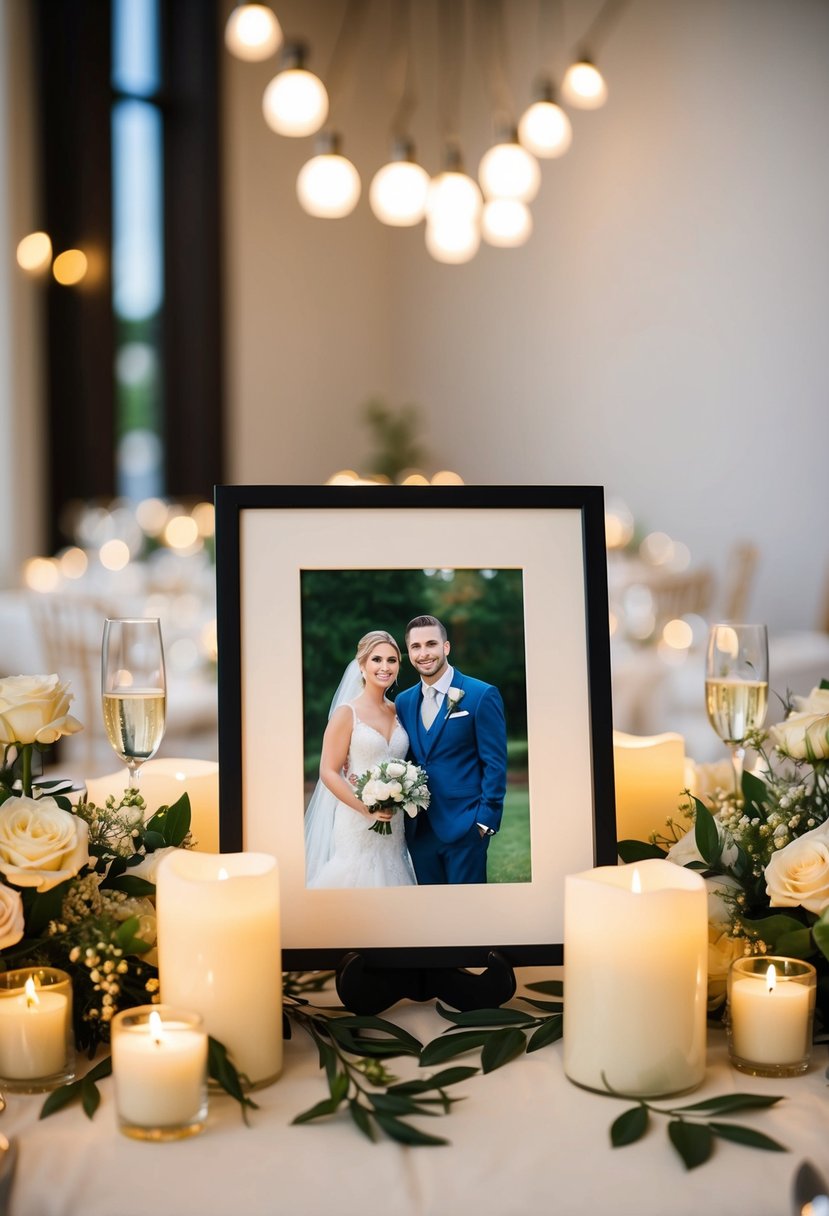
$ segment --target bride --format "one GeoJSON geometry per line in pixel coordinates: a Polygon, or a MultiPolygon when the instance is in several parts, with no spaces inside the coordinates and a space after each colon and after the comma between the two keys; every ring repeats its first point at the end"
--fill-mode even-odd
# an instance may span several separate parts
{"type": "Polygon", "coordinates": [[[415,885],[416,879],[405,841],[404,812],[370,811],[355,795],[356,778],[385,759],[407,757],[409,739],[386,695],[397,679],[402,654],[392,635],[377,629],[362,637],[334,698],[322,745],[320,777],[305,814],[306,886],[313,888],[334,888],[415,885]],[[376,821],[391,821],[391,836],[369,830],[376,821]]]}

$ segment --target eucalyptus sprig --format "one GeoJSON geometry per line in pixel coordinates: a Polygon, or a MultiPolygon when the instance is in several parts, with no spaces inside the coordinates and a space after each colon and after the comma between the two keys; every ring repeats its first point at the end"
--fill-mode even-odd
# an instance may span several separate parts
{"type": "Polygon", "coordinates": [[[698,1167],[710,1158],[716,1138],[767,1151],[786,1152],[787,1148],[764,1133],[743,1125],[719,1121],[716,1116],[744,1110],[769,1108],[779,1102],[782,1096],[735,1093],[707,1099],[691,1104],[664,1109],[634,1095],[619,1093],[611,1088],[603,1077],[609,1096],[633,1101],[637,1104],[619,1116],[610,1127],[611,1144],[616,1149],[636,1142],[644,1136],[649,1126],[651,1114],[667,1116],[670,1120],[667,1127],[670,1140],[688,1170],[698,1167]]]}
{"type": "Polygon", "coordinates": [[[453,1104],[460,1099],[450,1097],[446,1091],[449,1087],[474,1075],[478,1070],[473,1067],[458,1067],[444,1070],[428,1078],[401,1081],[385,1067],[385,1060],[407,1056],[421,1057],[422,1045],[417,1039],[388,1020],[372,1016],[349,1014],[340,1007],[313,1005],[297,991],[297,984],[290,984],[283,1007],[288,1021],[308,1033],[317,1047],[321,1069],[325,1070],[330,1095],[296,1117],[293,1124],[304,1124],[345,1109],[360,1132],[374,1142],[379,1132],[400,1143],[412,1146],[436,1146],[448,1143],[444,1138],[427,1133],[406,1121],[406,1116],[432,1116],[449,1113],[453,1104]]]}
{"type": "MultiPolygon", "coordinates": [[[[499,1008],[455,1012],[437,1002],[436,1009],[440,1016],[453,1024],[423,1049],[419,1060],[423,1067],[439,1064],[472,1050],[481,1049],[481,1068],[484,1073],[492,1072],[522,1054],[535,1051],[561,1039],[563,1024],[563,1005],[561,1000],[541,1000],[522,996],[517,998],[539,1012],[529,1013],[521,1009],[499,1008]]],[[[543,981],[526,986],[531,990],[560,998],[564,989],[561,981],[543,981]]]]}

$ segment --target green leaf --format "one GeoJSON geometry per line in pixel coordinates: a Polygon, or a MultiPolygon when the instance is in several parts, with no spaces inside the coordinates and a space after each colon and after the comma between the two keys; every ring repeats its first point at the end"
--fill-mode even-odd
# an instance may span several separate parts
{"type": "Polygon", "coordinates": [[[829,682],[826,678],[822,678],[820,682],[819,687],[821,690],[825,690],[829,689],[829,682]]]}
{"type": "Polygon", "coordinates": [[[338,1058],[333,1048],[321,1038],[315,1034],[314,1038],[318,1048],[319,1055],[320,1067],[325,1069],[328,1082],[330,1089],[337,1074],[338,1066],[338,1058]]]}
{"type": "Polygon", "coordinates": [[[153,852],[166,846],[165,838],[161,832],[150,829],[144,831],[143,836],[144,843],[148,852],[153,852]]]}
{"type": "Polygon", "coordinates": [[[715,865],[720,858],[722,847],[716,823],[711,813],[702,801],[695,797],[694,801],[696,809],[695,826],[695,843],[700,854],[707,864],[715,865]]]}
{"type": "Polygon", "coordinates": [[[39,937],[43,935],[51,921],[60,919],[64,898],[69,890],[70,879],[45,892],[33,892],[31,904],[26,913],[26,927],[27,935],[31,937],[39,937]]]}
{"type": "Polygon", "coordinates": [[[123,874],[116,877],[107,884],[110,889],[122,891],[133,897],[151,897],[155,895],[156,888],[154,884],[136,875],[123,874]]]}
{"type": "Polygon", "coordinates": [[[644,1105],[638,1105],[618,1116],[612,1125],[610,1131],[611,1142],[613,1147],[622,1147],[638,1141],[645,1133],[648,1127],[649,1115],[648,1108],[644,1105]]]}
{"type": "Polygon", "coordinates": [[[180,847],[189,830],[191,822],[191,808],[189,796],[185,791],[176,802],[168,807],[164,815],[161,831],[167,846],[180,847]]]}
{"type": "Polygon", "coordinates": [[[525,1025],[532,1024],[535,1020],[532,1015],[520,1010],[500,1008],[490,1009],[478,1009],[462,1012],[458,1012],[448,1009],[437,1002],[436,1010],[440,1016],[458,1026],[467,1028],[489,1026],[493,1027],[513,1025],[525,1025]]]}
{"type": "Polygon", "coordinates": [[[636,840],[625,840],[617,842],[617,853],[623,862],[630,863],[651,859],[665,859],[667,855],[665,850],[654,844],[636,840]]]}
{"type": "Polygon", "coordinates": [[[545,1020],[530,1036],[526,1049],[528,1053],[538,1050],[560,1039],[563,1033],[563,1015],[555,1015],[545,1020]]]}
{"type": "Polygon", "coordinates": [[[563,981],[559,980],[549,980],[531,983],[526,985],[527,989],[536,992],[538,992],[553,996],[563,997],[563,981]]]}
{"type": "Polygon", "coordinates": [[[243,1117],[247,1122],[247,1109],[258,1109],[257,1105],[244,1091],[241,1077],[229,1056],[226,1047],[212,1036],[208,1036],[208,1075],[214,1079],[224,1090],[240,1104],[243,1117]]]}
{"type": "Polygon", "coordinates": [[[767,816],[764,805],[768,792],[768,787],[764,781],[750,772],[743,770],[741,782],[741,788],[745,803],[760,813],[760,817],[765,820],[767,816]]]}
{"type": "Polygon", "coordinates": [[[713,1134],[706,1125],[689,1123],[678,1120],[672,1120],[668,1126],[668,1133],[672,1143],[680,1155],[687,1169],[692,1169],[704,1163],[710,1155],[713,1145],[713,1134]]]}
{"type": "Polygon", "coordinates": [[[96,1082],[109,1076],[112,1074],[112,1056],[107,1056],[96,1065],[86,1074],[85,1079],[96,1082]]]}
{"type": "Polygon", "coordinates": [[[374,1030],[382,1034],[387,1035],[390,1040],[403,1046],[409,1054],[418,1054],[422,1049],[422,1045],[419,1040],[390,1021],[377,1017],[365,1015],[354,1015],[331,1020],[338,1026],[343,1027],[349,1030],[374,1030]]]}
{"type": "Polygon", "coordinates": [[[560,1001],[549,1001],[537,1000],[527,997],[521,997],[520,999],[535,1008],[547,1012],[555,1013],[563,1011],[563,1003],[560,1001]]]}
{"type": "Polygon", "coordinates": [[[388,1087],[387,1092],[394,1093],[418,1094],[446,1088],[465,1080],[478,1073],[478,1068],[471,1066],[457,1066],[440,1071],[429,1078],[402,1082],[397,1083],[388,1087]]]}
{"type": "Polygon", "coordinates": [[[349,1112],[354,1122],[359,1129],[370,1141],[375,1142],[376,1139],[370,1116],[363,1106],[355,1099],[349,1100],[349,1112]]]}
{"type": "Polygon", "coordinates": [[[813,926],[812,933],[815,941],[822,954],[829,959],[829,909],[827,909],[813,926]]]}
{"type": "Polygon", "coordinates": [[[374,1116],[377,1123],[388,1136],[399,1143],[412,1146],[440,1146],[449,1143],[444,1139],[421,1131],[388,1114],[377,1112],[374,1116]]]}
{"type": "Polygon", "coordinates": [[[769,946],[769,953],[780,953],[777,948],[778,941],[789,935],[798,935],[804,928],[802,922],[791,916],[784,914],[775,914],[764,918],[751,919],[740,916],[740,920],[743,927],[758,935],[769,946]]]}
{"type": "Polygon", "coordinates": [[[306,1123],[321,1117],[327,1116],[336,1113],[341,1101],[330,1097],[317,1103],[312,1107],[298,1115],[291,1122],[297,1125],[306,1123]]]}
{"type": "Polygon", "coordinates": [[[481,1061],[483,1072],[488,1073],[504,1065],[517,1056],[525,1051],[526,1045],[525,1037],[521,1030],[510,1028],[496,1031],[489,1037],[483,1048],[481,1055],[481,1061]]]}
{"type": "Polygon", "coordinates": [[[374,1111],[393,1115],[427,1113],[432,1116],[435,1112],[422,1112],[412,1097],[404,1094],[375,1093],[371,1095],[370,1100],[374,1111]]]}
{"type": "Polygon", "coordinates": [[[727,1123],[711,1122],[707,1125],[713,1133],[720,1138],[748,1146],[768,1151],[783,1152],[789,1151],[786,1147],[765,1134],[748,1127],[727,1123]]]}
{"type": "Polygon", "coordinates": [[[79,1080],[53,1090],[44,1101],[39,1118],[44,1119],[78,1100],[81,1095],[81,1090],[83,1082],[79,1080]]]}
{"type": "Polygon", "coordinates": [[[81,1098],[83,1109],[87,1117],[91,1120],[93,1117],[100,1103],[100,1094],[95,1082],[87,1076],[82,1080],[81,1091],[81,1098]]]}
{"type": "Polygon", "coordinates": [[[347,1074],[343,1072],[336,1075],[330,1085],[330,1094],[332,1101],[339,1105],[348,1094],[349,1086],[349,1079],[347,1074]]]}
{"type": "Polygon", "coordinates": [[[427,1067],[442,1063],[466,1052],[482,1046],[489,1041],[492,1032],[486,1031],[465,1031],[439,1037],[424,1047],[420,1057],[420,1066],[427,1067]]]}
{"type": "Polygon", "coordinates": [[[772,1096],[749,1093],[733,1093],[699,1101],[690,1105],[674,1108],[674,1111],[691,1112],[728,1113],[741,1110],[769,1108],[779,1102],[783,1095],[772,1096]]]}
{"type": "Polygon", "coordinates": [[[804,959],[808,958],[815,953],[813,936],[809,928],[801,926],[798,930],[786,933],[777,938],[775,945],[775,952],[785,957],[804,959]]]}

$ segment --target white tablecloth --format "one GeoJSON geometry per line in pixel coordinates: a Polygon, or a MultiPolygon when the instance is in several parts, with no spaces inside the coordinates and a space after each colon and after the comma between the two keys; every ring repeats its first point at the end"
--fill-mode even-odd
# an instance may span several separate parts
{"type": "MultiPolygon", "coordinates": [[[[574,1216],[603,1213],[628,1216],[789,1216],[792,1177],[804,1157],[829,1174],[829,1092],[824,1075],[825,1048],[819,1048],[809,1074],[795,1079],[752,1078],[733,1071],[727,1063],[724,1031],[709,1031],[709,1066],[704,1087],[677,1104],[716,1094],[749,1091],[786,1097],[771,1111],[737,1113],[728,1119],[753,1126],[788,1145],[790,1153],[768,1153],[719,1141],[708,1164],[688,1173],[669,1142],[664,1118],[638,1144],[613,1150],[607,1129],[626,1104],[576,1088],[563,1076],[561,1043],[519,1059],[487,1076],[476,1076],[453,1090],[466,1098],[449,1115],[419,1122],[452,1141],[446,1148],[405,1148],[385,1140],[372,1146],[359,1135],[346,1113],[318,1124],[290,1126],[292,1117],[327,1095],[311,1043],[303,1034],[287,1045],[283,1079],[255,1096],[260,1105],[246,1128],[235,1103],[225,1096],[212,1099],[207,1130],[193,1140],[157,1145],[130,1141],[116,1131],[111,1079],[102,1083],[103,1102],[91,1123],[77,1107],[38,1122],[42,1097],[9,1095],[0,1130],[19,1137],[20,1163],[9,1216],[275,1216],[276,1212],[306,1216],[527,1216],[534,1212],[574,1216]]],[[[430,1005],[397,1007],[390,1016],[425,1042],[446,1027],[430,1005]]],[[[415,1066],[402,1059],[394,1069],[407,1076],[415,1066]]],[[[549,973],[534,969],[523,977],[535,980],[549,973]]]]}

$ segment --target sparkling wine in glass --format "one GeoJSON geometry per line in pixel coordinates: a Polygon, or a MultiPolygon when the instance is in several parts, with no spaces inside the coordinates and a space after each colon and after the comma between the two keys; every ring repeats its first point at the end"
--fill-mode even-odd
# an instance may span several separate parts
{"type": "Polygon", "coordinates": [[[709,631],[706,665],[706,707],[709,720],[716,733],[731,748],[736,790],[740,794],[745,751],[745,739],[750,732],[760,728],[765,720],[768,700],[768,648],[766,625],[729,623],[714,624],[709,631]]]}
{"type": "Polygon", "coordinates": [[[160,622],[157,618],[118,618],[105,620],[102,649],[102,700],[105,729],[110,744],[128,768],[130,786],[137,789],[139,766],[155,754],[163,738],[166,720],[166,678],[160,622]]]}

